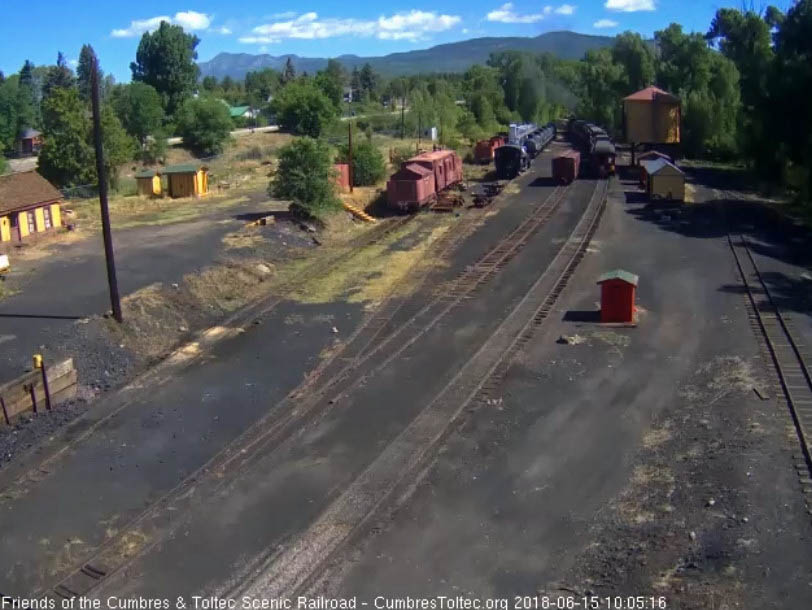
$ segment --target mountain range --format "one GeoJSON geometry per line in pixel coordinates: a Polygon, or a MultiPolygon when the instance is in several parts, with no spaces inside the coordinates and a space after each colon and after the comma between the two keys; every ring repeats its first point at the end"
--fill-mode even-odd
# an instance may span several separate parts
{"type": "MultiPolygon", "coordinates": [[[[589,50],[610,46],[614,39],[610,37],[581,34],[569,31],[546,32],[536,37],[485,37],[438,45],[427,49],[396,53],[374,57],[362,57],[355,55],[343,55],[336,58],[348,69],[368,63],[379,73],[390,76],[434,72],[462,72],[475,63],[484,63],[492,52],[511,50],[539,53],[548,52],[564,59],[579,59],[589,50]]],[[[328,58],[303,57],[289,54],[274,56],[266,54],[231,53],[221,52],[209,61],[199,62],[201,77],[212,76],[222,79],[226,76],[241,80],[247,72],[268,68],[282,70],[289,57],[298,72],[313,73],[324,68],[328,58]]]]}

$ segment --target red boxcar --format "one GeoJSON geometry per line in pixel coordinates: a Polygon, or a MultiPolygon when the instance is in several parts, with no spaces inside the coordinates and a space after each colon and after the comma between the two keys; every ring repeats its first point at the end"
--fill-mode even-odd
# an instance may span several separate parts
{"type": "Polygon", "coordinates": [[[568,184],[574,181],[578,177],[580,162],[580,153],[576,151],[568,151],[552,159],[552,179],[560,184],[568,184]]]}
{"type": "Polygon", "coordinates": [[[387,200],[390,207],[399,211],[413,211],[431,201],[436,195],[434,175],[431,170],[418,164],[406,161],[398,172],[392,175],[387,183],[387,200]]]}
{"type": "Polygon", "coordinates": [[[487,140],[481,140],[476,143],[474,150],[474,162],[487,164],[494,160],[494,156],[495,150],[504,144],[504,139],[500,136],[494,136],[487,140]]]}
{"type": "Polygon", "coordinates": [[[474,159],[476,163],[488,164],[493,158],[493,149],[489,140],[480,140],[476,142],[474,149],[474,159]]]}

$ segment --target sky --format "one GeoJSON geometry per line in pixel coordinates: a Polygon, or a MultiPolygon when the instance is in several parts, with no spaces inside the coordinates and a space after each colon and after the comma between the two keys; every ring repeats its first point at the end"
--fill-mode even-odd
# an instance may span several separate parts
{"type": "MultiPolygon", "coordinates": [[[[223,51],[280,55],[288,53],[312,57],[328,57],[346,54],[377,56],[482,36],[536,36],[546,31],[569,30],[589,34],[614,35],[628,29],[649,37],[675,20],[687,30],[705,32],[717,8],[728,6],[740,8],[744,0],[566,0],[562,1],[444,0],[437,1],[337,2],[329,0],[282,0],[269,2],[258,0],[140,0],[136,2],[85,0],[4,0],[3,18],[0,22],[0,69],[6,74],[16,73],[27,58],[37,65],[55,63],[58,50],[74,65],[82,45],[89,42],[96,51],[103,69],[121,83],[130,81],[129,63],[133,60],[141,34],[155,28],[163,19],[180,25],[199,36],[198,59],[204,61],[223,51]]],[[[785,10],[792,0],[775,0],[770,2],[785,10]]]]}

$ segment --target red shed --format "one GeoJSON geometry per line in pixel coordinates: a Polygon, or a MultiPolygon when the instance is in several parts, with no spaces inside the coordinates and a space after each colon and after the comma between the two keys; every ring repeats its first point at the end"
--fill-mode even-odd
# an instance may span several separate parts
{"type": "Polygon", "coordinates": [[[634,323],[635,303],[635,294],[639,276],[626,271],[618,269],[603,274],[597,282],[601,287],[601,323],[634,323]]]}
{"type": "Polygon", "coordinates": [[[430,169],[416,163],[406,161],[398,172],[392,175],[387,183],[387,200],[389,207],[401,211],[410,211],[418,208],[425,204],[435,196],[435,182],[434,175],[430,169]]]}
{"type": "Polygon", "coordinates": [[[580,153],[572,150],[564,153],[552,159],[551,164],[552,174],[553,180],[561,184],[568,184],[574,181],[578,177],[580,161],[580,153]]]}
{"type": "Polygon", "coordinates": [[[406,161],[403,166],[417,164],[430,170],[434,175],[434,183],[437,193],[449,186],[462,180],[462,162],[458,155],[453,150],[437,150],[418,155],[406,161]]]}
{"type": "Polygon", "coordinates": [[[350,179],[349,164],[338,164],[334,164],[333,169],[336,171],[335,182],[338,188],[341,192],[345,192],[349,191],[350,183],[350,179]]]}

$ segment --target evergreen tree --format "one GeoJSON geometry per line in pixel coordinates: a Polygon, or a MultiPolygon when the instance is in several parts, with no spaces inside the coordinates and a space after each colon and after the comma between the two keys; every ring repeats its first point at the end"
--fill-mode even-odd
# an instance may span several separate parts
{"type": "Polygon", "coordinates": [[[282,76],[282,83],[285,84],[292,82],[295,79],[296,75],[295,69],[291,57],[287,57],[287,58],[282,76]]]}
{"type": "Polygon", "coordinates": [[[58,52],[58,56],[56,65],[49,68],[42,86],[42,98],[48,97],[55,88],[70,88],[76,85],[76,81],[73,72],[68,66],[64,56],[62,52],[58,52]]]}
{"type": "MultiPolygon", "coordinates": [[[[84,44],[80,52],[77,67],[77,84],[80,96],[84,101],[89,101],[91,96],[91,77],[92,63],[95,58],[95,53],[90,45],[84,44]]],[[[99,68],[99,77],[102,78],[102,72],[99,68]]]]}

